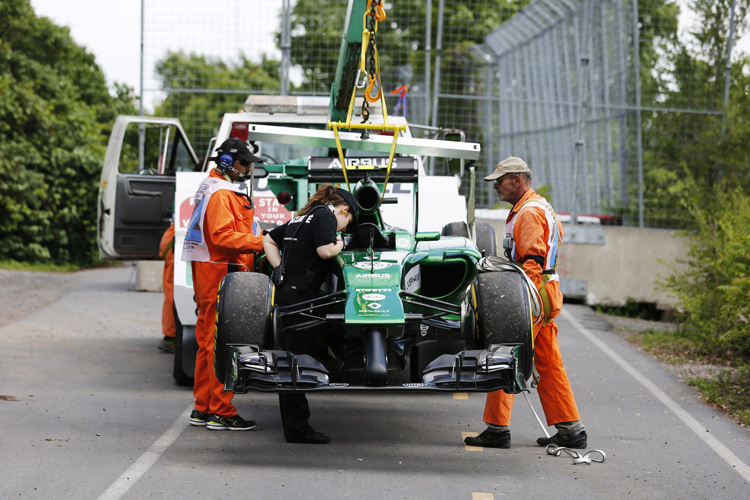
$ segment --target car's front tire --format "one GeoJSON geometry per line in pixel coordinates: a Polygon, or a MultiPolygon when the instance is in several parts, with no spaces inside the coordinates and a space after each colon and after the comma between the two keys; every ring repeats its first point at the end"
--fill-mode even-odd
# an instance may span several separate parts
{"type": "Polygon", "coordinates": [[[272,303],[272,283],[266,274],[247,272],[236,272],[229,274],[223,279],[218,292],[214,352],[214,371],[220,382],[224,383],[227,368],[228,344],[256,345],[262,349],[272,348],[273,330],[271,323],[272,303]]]}
{"type": "Polygon", "coordinates": [[[529,293],[526,282],[522,276],[514,272],[505,271],[482,273],[478,275],[476,290],[477,295],[479,340],[483,348],[487,349],[491,344],[520,344],[519,355],[519,370],[526,380],[530,377],[533,365],[533,326],[529,293]]]}

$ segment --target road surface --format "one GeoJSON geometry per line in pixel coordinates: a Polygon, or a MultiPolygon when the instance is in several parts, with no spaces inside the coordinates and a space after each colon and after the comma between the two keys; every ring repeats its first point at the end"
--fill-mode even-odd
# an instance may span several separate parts
{"type": "MultiPolygon", "coordinates": [[[[574,465],[571,457],[547,455],[534,441],[543,434],[523,397],[517,396],[511,428],[513,447],[509,450],[470,448],[462,444],[464,434],[482,432],[483,394],[311,394],[312,425],[334,438],[328,446],[288,444],[283,440],[276,396],[268,394],[237,395],[234,400],[242,416],[258,421],[258,430],[247,432],[213,432],[186,424],[193,397],[190,390],[176,386],[171,377],[171,357],[156,349],[160,334],[161,293],[134,292],[135,270],[129,267],[83,271],[58,280],[58,292],[45,295],[41,307],[24,309],[21,315],[14,306],[33,294],[41,275],[22,273],[10,284],[0,279],[4,303],[0,332],[0,449],[4,458],[0,473],[0,498],[119,498],[296,499],[315,498],[390,499],[609,498],[750,499],[750,431],[700,402],[694,391],[610,330],[607,323],[585,306],[566,304],[558,323],[560,344],[592,450],[604,450],[606,462],[574,465]]],[[[542,415],[535,391],[529,398],[542,415]]]]}

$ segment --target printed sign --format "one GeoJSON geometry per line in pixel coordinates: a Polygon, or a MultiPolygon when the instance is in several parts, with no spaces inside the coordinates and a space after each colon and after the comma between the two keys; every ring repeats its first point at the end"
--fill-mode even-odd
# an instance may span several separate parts
{"type": "Polygon", "coordinates": [[[405,276],[404,281],[404,287],[405,291],[413,293],[418,293],[421,288],[421,270],[419,265],[416,265],[409,270],[405,276]]]}

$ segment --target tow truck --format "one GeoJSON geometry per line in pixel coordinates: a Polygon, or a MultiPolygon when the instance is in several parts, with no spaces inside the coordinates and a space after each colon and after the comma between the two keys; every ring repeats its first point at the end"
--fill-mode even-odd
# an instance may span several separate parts
{"type": "MultiPolygon", "coordinates": [[[[379,390],[506,391],[513,394],[525,390],[532,364],[532,291],[518,272],[480,272],[480,260],[498,253],[493,227],[474,221],[473,183],[480,144],[413,137],[404,117],[388,116],[377,66],[365,67],[375,45],[369,41],[385,14],[380,0],[350,0],[331,97],[248,97],[244,112],[224,114],[217,134],[207,147],[207,157],[229,136],[245,140],[265,161],[250,184],[257,215],[263,224],[284,223],[321,183],[333,183],[353,191],[362,213],[356,231],[345,236],[347,243],[314,308],[278,307],[273,303],[274,287],[261,255],[255,273],[230,273],[221,285],[217,313],[215,373],[226,389],[239,393],[250,391],[379,390]],[[308,319],[294,328],[316,328],[327,333],[329,355],[324,360],[280,350],[279,337],[290,317],[302,314],[308,319]],[[426,157],[453,158],[470,177],[469,201],[458,192],[457,176],[427,175],[424,163],[426,157]]],[[[105,158],[100,187],[98,221],[100,256],[104,259],[157,259],[159,237],[174,219],[175,227],[174,303],[178,328],[173,373],[178,384],[191,385],[197,346],[194,333],[197,316],[189,267],[180,258],[194,193],[210,166],[200,162],[178,119],[123,116],[117,118],[105,158]],[[122,152],[122,144],[144,137],[140,158],[122,152]]]]}

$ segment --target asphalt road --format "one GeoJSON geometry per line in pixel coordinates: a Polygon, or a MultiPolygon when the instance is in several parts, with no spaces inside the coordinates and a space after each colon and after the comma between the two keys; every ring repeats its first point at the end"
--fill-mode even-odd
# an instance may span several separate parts
{"type": "MultiPolygon", "coordinates": [[[[611,331],[608,324],[584,306],[567,304],[559,321],[561,347],[589,438],[589,448],[606,452],[606,462],[574,465],[571,457],[547,455],[534,441],[542,432],[522,395],[517,397],[512,425],[512,450],[469,449],[461,443],[465,432],[481,432],[484,395],[439,394],[315,394],[310,397],[314,426],[334,437],[332,443],[324,446],[288,444],[283,440],[275,395],[239,394],[234,400],[242,416],[258,421],[258,429],[250,432],[213,432],[187,425],[187,415],[192,406],[192,391],[173,385],[170,357],[158,351],[161,294],[134,291],[135,275],[132,267],[78,272],[66,284],[58,300],[5,323],[0,330],[0,498],[122,498],[293,499],[319,498],[394,499],[603,498],[750,499],[750,431],[701,403],[694,391],[611,331]]],[[[535,391],[529,399],[542,414],[535,391]]],[[[23,289],[15,298],[23,303],[23,289]]]]}

